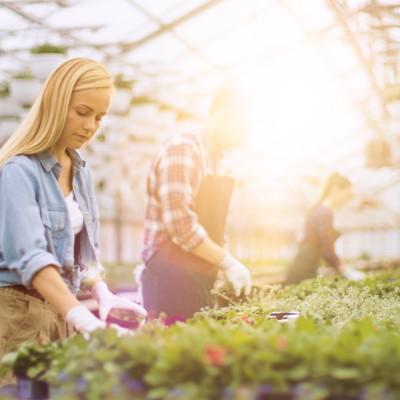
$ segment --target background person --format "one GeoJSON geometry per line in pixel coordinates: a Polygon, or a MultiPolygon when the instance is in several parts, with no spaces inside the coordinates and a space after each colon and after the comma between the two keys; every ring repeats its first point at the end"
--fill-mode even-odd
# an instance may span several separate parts
{"type": "Polygon", "coordinates": [[[249,270],[223,248],[226,218],[234,183],[233,178],[221,174],[220,163],[224,153],[245,143],[250,130],[251,115],[254,111],[251,95],[244,88],[230,87],[222,90],[214,96],[209,113],[203,125],[169,139],[156,156],[149,171],[147,188],[148,200],[145,221],[145,247],[142,256],[145,266],[142,277],[142,284],[144,307],[152,316],[157,317],[161,311],[169,315],[178,314],[189,318],[203,307],[215,305],[210,291],[214,283],[218,271],[222,269],[238,296],[242,291],[247,295],[251,288],[251,280],[249,270]]]}
{"type": "MultiPolygon", "coordinates": [[[[89,168],[77,150],[89,142],[99,127],[102,119],[107,112],[113,90],[113,82],[109,73],[103,65],[85,58],[77,58],[65,62],[49,77],[26,119],[0,150],[0,357],[4,354],[8,346],[33,340],[50,341],[64,338],[71,333],[72,327],[81,332],[87,332],[106,327],[106,323],[95,317],[76,297],[81,286],[90,291],[99,303],[100,316],[104,321],[111,308],[128,308],[143,316],[147,314],[142,307],[112,294],[103,280],[104,270],[99,261],[99,213],[89,168]]],[[[120,334],[126,332],[116,327],[120,334]]]]}
{"type": "Polygon", "coordinates": [[[296,256],[289,266],[285,284],[296,284],[303,280],[316,277],[321,258],[324,258],[328,264],[349,279],[356,280],[366,277],[362,272],[349,267],[341,262],[335,251],[335,241],[340,234],[334,229],[333,222],[333,211],[347,203],[351,198],[353,194],[353,186],[348,178],[335,172],[327,180],[320,196],[318,200],[308,213],[306,219],[296,256]]]}

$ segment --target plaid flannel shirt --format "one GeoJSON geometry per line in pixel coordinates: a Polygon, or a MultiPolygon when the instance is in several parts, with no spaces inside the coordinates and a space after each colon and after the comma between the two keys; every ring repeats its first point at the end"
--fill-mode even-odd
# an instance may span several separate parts
{"type": "Polygon", "coordinates": [[[332,267],[336,268],[340,265],[340,261],[335,252],[334,246],[334,242],[337,236],[337,232],[333,229],[333,218],[332,211],[322,204],[315,207],[310,213],[307,219],[302,239],[301,239],[300,243],[316,243],[321,249],[321,253],[323,257],[328,263],[332,267]]]}
{"type": "Polygon", "coordinates": [[[148,199],[145,220],[145,234],[144,243],[145,247],[142,253],[142,259],[146,262],[161,246],[169,238],[185,251],[189,251],[197,247],[208,235],[204,228],[200,225],[198,218],[193,209],[196,195],[200,187],[203,174],[203,168],[216,172],[222,155],[213,151],[211,144],[200,130],[195,129],[191,132],[184,133],[171,137],[165,144],[152,162],[147,182],[147,191],[148,199]],[[202,154],[202,146],[204,150],[204,162],[202,154]]]}

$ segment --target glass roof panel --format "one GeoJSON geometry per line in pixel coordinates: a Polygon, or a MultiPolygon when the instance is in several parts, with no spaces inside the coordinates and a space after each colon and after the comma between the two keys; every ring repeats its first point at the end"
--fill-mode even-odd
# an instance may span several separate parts
{"type": "MultiPolygon", "coordinates": [[[[163,0],[85,0],[31,1],[9,0],[0,3],[0,81],[11,78],[14,73],[29,66],[31,48],[46,41],[70,46],[68,57],[83,56],[92,57],[106,63],[114,74],[121,72],[137,80],[133,90],[134,95],[155,97],[200,116],[204,115],[211,93],[218,87],[229,82],[244,84],[255,91],[261,105],[261,122],[256,133],[255,148],[274,161],[270,168],[286,170],[287,166],[312,159],[313,164],[335,167],[338,159],[342,168],[362,169],[364,146],[367,140],[386,130],[396,138],[396,129],[385,124],[389,114],[385,110],[389,102],[400,99],[399,63],[400,53],[400,7],[388,10],[383,5],[400,5],[398,0],[306,0],[163,0]],[[387,100],[387,86],[391,89],[392,98],[387,100]]],[[[399,140],[392,146],[399,147],[399,140]]]]}
{"type": "Polygon", "coordinates": [[[200,6],[208,2],[204,0],[154,0],[150,1],[146,0],[125,0],[126,3],[140,8],[147,11],[147,13],[151,15],[156,19],[165,24],[175,21],[175,20],[184,16],[188,13],[196,9],[200,6]]]}

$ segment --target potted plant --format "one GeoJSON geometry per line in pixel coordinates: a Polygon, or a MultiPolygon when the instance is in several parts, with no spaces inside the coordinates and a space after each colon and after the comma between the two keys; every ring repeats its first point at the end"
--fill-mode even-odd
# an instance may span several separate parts
{"type": "Polygon", "coordinates": [[[31,49],[31,53],[34,54],[59,54],[66,55],[67,51],[67,47],[48,43],[43,44],[35,47],[31,49]]]}
{"type": "Polygon", "coordinates": [[[60,352],[58,343],[44,343],[40,345],[36,342],[30,342],[22,345],[5,355],[2,360],[2,365],[0,368],[0,377],[7,369],[12,370],[17,382],[16,387],[16,398],[29,398],[39,400],[45,400],[49,399],[49,384],[41,378],[47,370],[51,362],[52,358],[56,356],[60,352]]]}
{"type": "Polygon", "coordinates": [[[46,79],[55,68],[57,67],[65,60],[67,52],[67,47],[53,44],[49,43],[44,43],[31,49],[31,62],[30,64],[32,73],[39,79],[46,79]]]}
{"type": "Polygon", "coordinates": [[[4,81],[0,82],[0,98],[5,98],[9,96],[10,92],[9,82],[7,81],[4,81]]]}
{"type": "Polygon", "coordinates": [[[14,75],[10,82],[10,93],[11,97],[17,101],[20,105],[30,107],[34,101],[39,93],[41,88],[41,84],[39,80],[33,76],[30,70],[24,70],[14,75]]]}

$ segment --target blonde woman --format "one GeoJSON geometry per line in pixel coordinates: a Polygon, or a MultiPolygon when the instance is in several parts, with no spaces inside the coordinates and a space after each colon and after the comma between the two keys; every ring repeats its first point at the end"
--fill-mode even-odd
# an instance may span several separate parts
{"type": "Polygon", "coordinates": [[[103,280],[104,269],[99,261],[98,247],[99,227],[99,214],[89,168],[77,150],[89,142],[99,127],[102,119],[106,115],[114,88],[112,79],[105,66],[89,59],[77,58],[67,61],[54,71],[45,83],[27,118],[0,150],[0,357],[4,354],[8,346],[37,339],[50,341],[66,337],[71,331],[71,325],[76,331],[89,332],[106,326],[105,320],[111,308],[129,308],[143,318],[147,313],[141,306],[111,294],[103,280]],[[98,302],[101,320],[95,317],[75,296],[80,288],[88,290],[98,302]]]}

